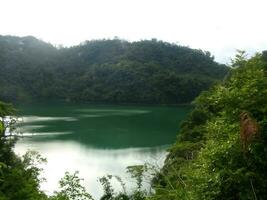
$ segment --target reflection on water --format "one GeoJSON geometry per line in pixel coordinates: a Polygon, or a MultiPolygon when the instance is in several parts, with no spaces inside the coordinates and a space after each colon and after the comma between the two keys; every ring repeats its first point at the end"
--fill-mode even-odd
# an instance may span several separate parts
{"type": "Polygon", "coordinates": [[[79,116],[84,117],[99,117],[116,116],[130,116],[134,115],[150,113],[150,111],[146,110],[138,110],[116,109],[80,109],[76,111],[78,112],[85,113],[97,113],[95,114],[83,114],[79,116]]]}
{"type": "Polygon", "coordinates": [[[142,164],[147,162],[161,166],[166,154],[166,149],[168,145],[174,142],[178,130],[179,124],[191,108],[187,106],[168,107],[146,106],[121,106],[99,105],[57,103],[39,103],[19,106],[21,119],[19,132],[22,132],[24,137],[16,144],[15,151],[20,154],[25,153],[27,149],[39,151],[48,161],[43,174],[47,181],[46,183],[42,184],[42,189],[51,194],[57,187],[58,180],[63,177],[65,171],[73,172],[77,170],[80,171],[80,176],[85,179],[85,185],[90,193],[97,198],[100,196],[101,186],[97,179],[107,174],[118,175],[126,179],[125,170],[127,166],[142,164]]]}
{"type": "Polygon", "coordinates": [[[71,121],[75,121],[78,119],[71,117],[51,117],[35,116],[25,116],[19,119],[21,119],[20,121],[27,123],[41,122],[44,121],[68,121],[66,122],[71,121]]]}
{"type": "MultiPolygon", "coordinates": [[[[30,149],[38,151],[43,157],[47,158],[48,163],[43,167],[46,167],[42,176],[46,178],[47,181],[43,183],[41,189],[50,194],[58,187],[58,180],[64,176],[64,172],[67,171],[73,172],[77,170],[80,172],[80,176],[84,179],[84,184],[88,190],[94,197],[99,198],[102,192],[100,183],[97,181],[99,177],[109,174],[118,175],[126,179],[127,176],[125,170],[127,166],[141,164],[148,162],[156,165],[161,166],[164,160],[166,153],[166,146],[149,148],[132,148],[112,150],[113,149],[97,149],[84,146],[76,142],[68,142],[58,141],[38,143],[27,141],[27,139],[22,139],[16,146],[15,151],[21,155],[30,149]]],[[[131,182],[127,182],[129,185],[134,184],[131,182]]]]}
{"type": "Polygon", "coordinates": [[[37,139],[39,137],[56,137],[60,135],[74,134],[71,132],[21,132],[24,133],[20,136],[23,138],[25,137],[29,137],[37,139]]]}

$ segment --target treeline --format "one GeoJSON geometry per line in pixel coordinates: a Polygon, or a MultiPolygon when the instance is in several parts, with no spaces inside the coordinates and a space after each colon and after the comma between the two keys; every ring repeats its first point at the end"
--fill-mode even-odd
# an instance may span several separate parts
{"type": "Polygon", "coordinates": [[[57,48],[49,44],[32,37],[24,37],[0,36],[0,99],[7,101],[17,101],[55,99],[60,99],[71,101],[105,102],[112,103],[144,103],[167,104],[187,103],[193,100],[202,91],[207,89],[215,82],[223,78],[229,69],[226,66],[216,63],[210,53],[186,47],[155,40],[148,40],[131,43],[123,40],[116,39],[87,41],[77,46],[66,48],[57,48]]]}

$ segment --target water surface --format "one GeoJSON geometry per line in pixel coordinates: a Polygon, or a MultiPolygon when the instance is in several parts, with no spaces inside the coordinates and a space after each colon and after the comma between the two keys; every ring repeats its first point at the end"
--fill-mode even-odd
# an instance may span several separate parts
{"type": "Polygon", "coordinates": [[[130,165],[142,164],[148,162],[158,165],[162,165],[165,157],[168,145],[174,142],[179,128],[179,124],[190,110],[190,106],[174,106],[170,107],[160,106],[120,106],[104,105],[74,104],[57,102],[53,103],[39,103],[18,106],[22,121],[20,129],[24,136],[17,144],[15,151],[22,155],[27,149],[39,151],[48,161],[43,174],[47,181],[42,184],[42,189],[51,194],[58,187],[57,182],[63,176],[65,171],[74,172],[76,169],[84,179],[84,184],[92,195],[98,198],[101,194],[101,190],[100,183],[97,182],[98,177],[108,174],[119,175],[127,179],[125,172],[125,168],[130,165]]]}

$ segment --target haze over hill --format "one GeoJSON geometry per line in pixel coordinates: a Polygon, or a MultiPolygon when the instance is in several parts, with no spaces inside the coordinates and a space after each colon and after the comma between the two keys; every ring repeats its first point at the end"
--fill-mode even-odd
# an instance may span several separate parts
{"type": "Polygon", "coordinates": [[[265,0],[226,0],[222,1],[204,0],[201,1],[191,0],[184,1],[180,0],[134,0],[117,0],[113,1],[101,0],[71,0],[67,1],[63,0],[49,0],[43,1],[29,0],[25,1],[17,0],[0,1],[1,13],[0,11],[1,35],[12,35],[21,36],[33,35],[45,41],[51,42],[52,44],[68,46],[76,45],[85,40],[119,37],[132,41],[155,38],[168,42],[172,42],[182,45],[187,45],[191,48],[202,49],[210,51],[215,57],[216,61],[224,63],[230,63],[230,58],[234,57],[236,49],[246,50],[250,56],[256,52],[264,50],[267,44],[266,37],[267,31],[267,27],[263,25],[267,16],[265,9],[267,5],[265,0]]]}
{"type": "Polygon", "coordinates": [[[203,90],[208,89],[211,84],[220,79],[227,73],[227,67],[214,61],[213,57],[211,53],[161,41],[153,40],[147,40],[136,42],[130,42],[118,39],[86,41],[80,45],[67,48],[57,48],[50,44],[30,36],[26,37],[0,36],[0,71],[1,77],[0,84],[1,94],[0,98],[7,101],[19,101],[39,99],[62,99],[70,101],[104,102],[115,103],[187,103],[191,101],[203,90]]]}

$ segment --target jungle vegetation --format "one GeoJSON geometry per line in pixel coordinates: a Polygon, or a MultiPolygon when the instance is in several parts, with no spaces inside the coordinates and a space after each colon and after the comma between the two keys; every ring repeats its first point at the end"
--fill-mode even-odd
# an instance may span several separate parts
{"type": "Polygon", "coordinates": [[[154,181],[156,193],[151,199],[244,199],[267,199],[267,175],[266,171],[267,163],[267,65],[266,52],[256,55],[250,59],[246,59],[244,51],[239,51],[232,64],[232,68],[229,74],[222,83],[214,85],[210,90],[204,92],[194,100],[194,109],[182,124],[176,143],[171,147],[164,166],[155,178],[154,181]]]}
{"type": "Polygon", "coordinates": [[[0,99],[9,102],[16,102],[53,99],[59,99],[68,101],[114,103],[170,104],[189,103],[202,91],[207,89],[215,82],[222,79],[228,71],[228,67],[214,61],[214,57],[209,52],[198,50],[161,41],[155,39],[135,42],[130,42],[118,39],[109,39],[86,41],[79,45],[67,48],[65,47],[57,47],[30,36],[26,37],[0,36],[0,99]]]}
{"type": "MultiPolygon", "coordinates": [[[[100,200],[141,200],[145,199],[152,200],[171,200],[190,199],[194,200],[205,199],[209,200],[216,199],[267,199],[267,104],[267,52],[259,53],[247,60],[244,51],[240,51],[233,60],[231,69],[222,81],[213,85],[210,89],[201,93],[193,102],[194,108],[185,121],[181,125],[180,131],[177,136],[177,141],[171,146],[163,167],[156,171],[152,168],[145,166],[132,166],[128,168],[131,177],[135,179],[138,187],[130,192],[126,192],[124,183],[119,177],[108,175],[100,179],[104,193],[100,200]],[[145,174],[151,172],[153,176],[151,183],[152,191],[143,190],[142,184],[145,174]],[[112,177],[121,183],[123,189],[119,192],[114,191],[111,182],[112,177]]],[[[39,176],[41,172],[36,163],[46,161],[40,155],[30,152],[22,157],[15,155],[12,148],[16,140],[16,135],[6,134],[15,128],[16,120],[6,120],[8,116],[12,115],[15,111],[10,104],[0,103],[0,114],[1,118],[0,129],[0,200],[73,200],[77,199],[81,200],[92,199],[81,184],[78,173],[66,173],[60,182],[60,189],[51,196],[47,196],[40,189],[41,180],[39,176]]],[[[71,49],[61,49],[60,51],[67,51],[71,49]]],[[[145,41],[150,44],[156,41],[145,41]]],[[[161,42],[155,42],[165,46],[161,42]]],[[[80,48],[85,46],[73,47],[80,48]]]]}

